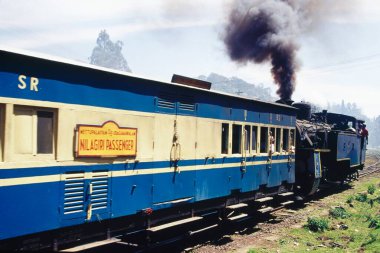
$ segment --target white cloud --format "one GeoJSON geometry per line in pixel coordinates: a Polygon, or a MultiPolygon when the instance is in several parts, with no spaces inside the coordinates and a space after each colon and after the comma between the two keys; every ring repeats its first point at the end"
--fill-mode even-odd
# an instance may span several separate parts
{"type": "MultiPolygon", "coordinates": [[[[94,40],[101,29],[111,30],[114,37],[128,33],[170,29],[200,26],[206,26],[215,25],[217,21],[214,16],[201,16],[197,18],[190,14],[181,17],[174,22],[166,17],[163,17],[159,10],[162,9],[162,1],[130,1],[114,0],[110,1],[94,0],[84,0],[80,1],[70,0],[57,0],[53,1],[39,0],[27,2],[16,0],[14,1],[5,1],[2,5],[0,20],[0,37],[2,44],[11,45],[15,47],[27,48],[32,49],[36,47],[42,47],[57,44],[64,44],[76,42],[94,40]]],[[[207,4],[203,4],[202,10],[208,10],[213,6],[213,2],[207,4]]],[[[202,1],[198,0],[191,4],[200,6],[202,1]]],[[[187,7],[177,5],[177,9],[187,7]]]]}

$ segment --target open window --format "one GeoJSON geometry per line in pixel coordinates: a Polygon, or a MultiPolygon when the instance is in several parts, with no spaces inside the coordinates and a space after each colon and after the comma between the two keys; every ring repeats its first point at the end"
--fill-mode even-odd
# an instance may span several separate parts
{"type": "Polygon", "coordinates": [[[295,139],[296,141],[295,134],[295,129],[291,129],[290,132],[289,142],[289,146],[292,151],[295,151],[295,139]]]}
{"type": "Polygon", "coordinates": [[[3,151],[4,139],[4,135],[5,117],[5,105],[1,104],[0,105],[0,161],[3,161],[3,151]]]}
{"type": "Polygon", "coordinates": [[[29,156],[48,155],[53,156],[54,152],[55,126],[55,111],[52,109],[42,109],[31,107],[20,107],[16,106],[14,109],[14,130],[13,135],[14,145],[14,153],[17,155],[31,155],[29,156]]]}
{"type": "Polygon", "coordinates": [[[267,153],[268,151],[268,147],[269,147],[268,143],[269,139],[268,137],[269,131],[268,127],[261,127],[260,132],[260,153],[267,153]]]}
{"type": "Polygon", "coordinates": [[[242,126],[240,125],[234,124],[232,130],[232,154],[241,154],[242,142],[242,126]]]}
{"type": "Polygon", "coordinates": [[[221,153],[224,154],[228,154],[229,136],[229,124],[225,123],[222,124],[221,139],[221,153]]]}
{"type": "Polygon", "coordinates": [[[276,144],[276,152],[281,152],[281,128],[276,128],[276,136],[275,134],[276,138],[275,136],[276,142],[275,140],[276,144]]]}
{"type": "Polygon", "coordinates": [[[289,129],[283,129],[282,141],[283,145],[282,150],[288,152],[289,150],[289,129]]]}
{"type": "Polygon", "coordinates": [[[256,153],[257,151],[257,141],[258,127],[256,126],[252,126],[252,142],[251,140],[252,146],[252,153],[256,153]]]}
{"type": "Polygon", "coordinates": [[[251,126],[247,125],[245,125],[244,128],[244,149],[246,153],[249,153],[250,152],[251,142],[251,126]]]}
{"type": "Polygon", "coordinates": [[[276,129],[274,128],[270,128],[269,131],[269,149],[271,154],[273,154],[276,150],[275,151],[276,146],[276,142],[275,144],[276,138],[276,129]]]}

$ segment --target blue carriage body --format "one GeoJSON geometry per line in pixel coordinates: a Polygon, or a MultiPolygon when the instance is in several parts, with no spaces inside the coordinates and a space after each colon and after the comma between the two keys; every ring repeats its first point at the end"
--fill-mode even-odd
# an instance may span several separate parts
{"type": "MultiPolygon", "coordinates": [[[[264,131],[278,128],[279,141],[288,139],[283,137],[295,128],[295,111],[292,107],[253,100],[182,85],[151,80],[116,71],[6,50],[0,50],[0,78],[1,140],[2,154],[0,166],[0,241],[31,234],[139,214],[145,209],[160,210],[174,206],[196,203],[230,196],[232,192],[252,193],[265,189],[276,189],[285,184],[294,184],[294,155],[281,149],[270,155],[266,152],[255,152],[250,147],[245,154],[242,146],[240,152],[233,154],[230,146],[227,155],[215,151],[210,155],[199,151],[202,139],[208,139],[212,133],[192,130],[191,126],[201,129],[202,125],[213,127],[219,132],[214,138],[219,140],[221,124],[228,124],[231,138],[233,125],[237,125],[252,132],[253,125],[264,131]],[[80,124],[100,125],[110,119],[124,127],[137,127],[137,156],[127,158],[109,157],[83,158],[75,155],[76,126],[80,124]],[[37,153],[28,156],[23,153],[16,154],[24,143],[16,142],[18,131],[25,131],[18,124],[17,114],[19,109],[52,111],[54,124],[54,146],[48,158],[37,153]],[[181,132],[180,141],[185,142],[193,137],[193,146],[183,145],[184,155],[174,167],[170,156],[170,146],[157,146],[161,139],[173,133],[173,119],[178,119],[180,126],[186,129],[181,132]],[[144,127],[144,122],[149,122],[150,126],[144,127]],[[89,216],[89,204],[92,209],[89,216]]],[[[216,150],[220,150],[220,142],[213,143],[208,140],[207,145],[216,150]]],[[[29,118],[23,114],[19,122],[28,122],[29,118]]]]}

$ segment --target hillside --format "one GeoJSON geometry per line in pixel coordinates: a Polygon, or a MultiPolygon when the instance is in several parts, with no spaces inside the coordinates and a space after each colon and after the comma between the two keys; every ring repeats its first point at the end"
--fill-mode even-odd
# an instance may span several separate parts
{"type": "Polygon", "coordinates": [[[250,98],[254,98],[266,101],[270,101],[272,102],[278,99],[272,96],[270,88],[266,87],[262,84],[255,84],[249,83],[239,78],[235,77],[226,77],[222,75],[214,73],[212,73],[207,76],[203,75],[199,76],[198,79],[210,82],[212,83],[211,89],[213,90],[220,91],[233,94],[250,98]]]}

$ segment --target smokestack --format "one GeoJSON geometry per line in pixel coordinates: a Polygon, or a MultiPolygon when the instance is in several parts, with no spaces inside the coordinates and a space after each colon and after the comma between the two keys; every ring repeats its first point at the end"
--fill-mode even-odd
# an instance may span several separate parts
{"type": "Polygon", "coordinates": [[[230,12],[228,24],[225,29],[224,40],[228,53],[231,59],[237,62],[245,64],[249,62],[260,63],[270,62],[272,66],[271,72],[275,83],[279,86],[277,93],[283,101],[291,99],[296,83],[296,72],[299,66],[296,56],[297,51],[299,48],[295,40],[295,36],[301,31],[301,27],[306,20],[302,20],[305,16],[306,10],[315,2],[311,0],[255,0],[251,1],[243,0],[236,0],[230,12]]]}

